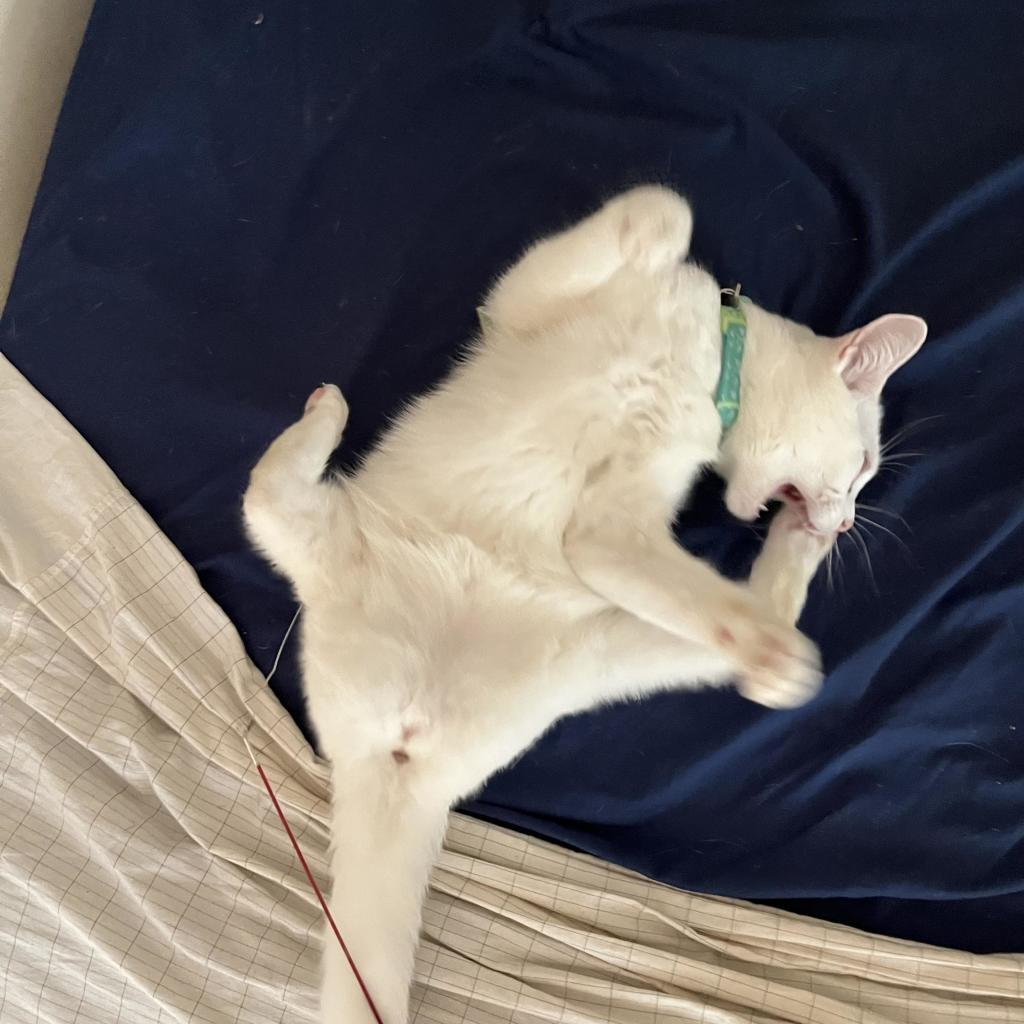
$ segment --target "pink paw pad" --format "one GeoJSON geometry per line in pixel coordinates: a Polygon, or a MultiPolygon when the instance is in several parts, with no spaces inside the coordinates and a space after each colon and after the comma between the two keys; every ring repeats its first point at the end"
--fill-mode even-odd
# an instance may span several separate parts
{"type": "Polygon", "coordinates": [[[327,391],[330,385],[324,384],[315,389],[310,395],[305,403],[304,414],[310,412],[318,403],[327,391]]]}

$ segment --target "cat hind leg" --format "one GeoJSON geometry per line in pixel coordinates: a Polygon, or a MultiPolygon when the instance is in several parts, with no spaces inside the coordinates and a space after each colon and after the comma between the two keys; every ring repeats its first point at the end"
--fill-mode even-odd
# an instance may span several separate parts
{"type": "Polygon", "coordinates": [[[627,265],[642,273],[655,273],[680,263],[688,254],[693,222],[690,206],[679,194],[664,186],[648,185],[632,188],[604,204],[599,210],[568,229],[539,241],[499,279],[485,302],[486,319],[495,325],[515,330],[533,330],[566,309],[566,305],[600,287],[627,265]]]}
{"type": "Polygon", "coordinates": [[[616,225],[620,250],[624,261],[642,271],[653,272],[681,263],[687,256],[692,235],[693,223],[692,211],[687,201],[672,190],[662,186],[647,185],[631,189],[610,202],[602,212],[616,225]]]}

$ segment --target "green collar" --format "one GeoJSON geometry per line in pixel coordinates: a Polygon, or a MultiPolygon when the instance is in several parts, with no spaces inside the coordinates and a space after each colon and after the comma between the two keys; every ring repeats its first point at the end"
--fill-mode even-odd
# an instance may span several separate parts
{"type": "Polygon", "coordinates": [[[723,289],[721,295],[720,323],[722,336],[720,377],[715,392],[715,404],[721,420],[723,432],[729,429],[738,417],[740,402],[740,381],[747,329],[746,317],[741,301],[739,283],[733,288],[723,289]]]}

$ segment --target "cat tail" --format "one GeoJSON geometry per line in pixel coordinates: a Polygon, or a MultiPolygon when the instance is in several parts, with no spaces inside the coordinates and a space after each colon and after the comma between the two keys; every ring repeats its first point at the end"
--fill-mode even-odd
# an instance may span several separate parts
{"type": "MultiPolygon", "coordinates": [[[[334,766],[332,878],[331,911],[384,1024],[406,1024],[414,958],[422,916],[422,906],[430,872],[438,854],[447,821],[448,801],[416,795],[402,774],[415,766],[390,761],[385,770],[376,762],[363,769],[348,764],[334,766]]],[[[324,940],[321,1007],[323,1024],[374,1024],[374,1017],[333,932],[328,927],[324,940]]]]}

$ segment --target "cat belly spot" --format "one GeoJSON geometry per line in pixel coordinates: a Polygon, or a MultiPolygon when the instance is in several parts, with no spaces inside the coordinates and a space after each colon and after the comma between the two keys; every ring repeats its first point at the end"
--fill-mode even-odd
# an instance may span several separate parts
{"type": "Polygon", "coordinates": [[[391,750],[391,756],[394,762],[398,765],[402,765],[407,764],[410,760],[410,755],[405,750],[399,749],[391,750]]]}

